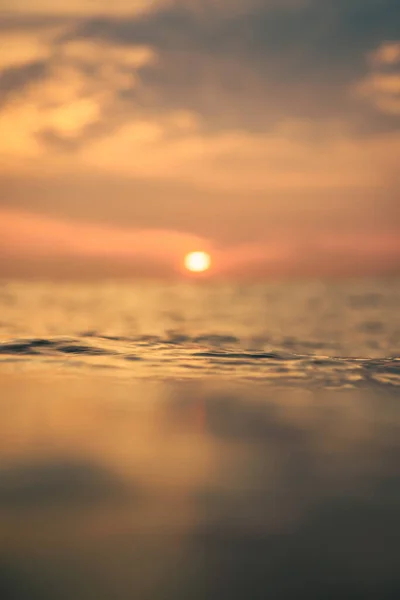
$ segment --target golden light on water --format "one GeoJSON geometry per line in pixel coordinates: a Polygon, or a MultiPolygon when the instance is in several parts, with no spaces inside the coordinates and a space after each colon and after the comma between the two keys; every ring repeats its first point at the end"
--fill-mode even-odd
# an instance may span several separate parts
{"type": "Polygon", "coordinates": [[[198,273],[207,271],[210,267],[211,263],[211,258],[209,254],[203,251],[198,251],[194,252],[191,252],[185,256],[184,263],[187,270],[198,273]]]}

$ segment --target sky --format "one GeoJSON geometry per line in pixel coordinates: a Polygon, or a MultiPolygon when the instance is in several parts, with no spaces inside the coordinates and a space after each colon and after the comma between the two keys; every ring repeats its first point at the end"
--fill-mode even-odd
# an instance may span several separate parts
{"type": "Polygon", "coordinates": [[[76,278],[181,276],[184,253],[205,249],[213,258],[212,276],[263,279],[274,277],[374,275],[400,272],[400,11],[398,0],[153,0],[0,0],[0,277],[76,278]]]}

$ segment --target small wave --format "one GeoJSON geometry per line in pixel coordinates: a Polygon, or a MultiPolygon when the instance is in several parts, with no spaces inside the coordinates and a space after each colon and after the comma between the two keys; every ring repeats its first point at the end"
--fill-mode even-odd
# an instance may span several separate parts
{"type": "Polygon", "coordinates": [[[243,351],[243,352],[206,351],[202,352],[194,353],[194,356],[218,358],[225,360],[239,359],[242,360],[253,360],[257,361],[262,360],[299,360],[303,357],[294,354],[290,354],[282,352],[255,352],[257,353],[243,351]]]}
{"type": "Polygon", "coordinates": [[[109,351],[98,347],[89,346],[78,342],[67,342],[45,339],[33,339],[31,340],[24,340],[13,342],[4,343],[0,344],[0,354],[10,355],[15,354],[36,355],[40,354],[42,355],[51,354],[52,352],[68,354],[99,355],[105,355],[109,354],[109,351]]]}
{"type": "Polygon", "coordinates": [[[33,339],[31,340],[27,340],[17,341],[5,343],[0,344],[0,354],[12,355],[13,354],[36,354],[40,353],[40,349],[45,347],[50,348],[53,346],[53,342],[51,340],[43,339],[33,339]]]}
{"type": "Polygon", "coordinates": [[[218,336],[211,334],[192,337],[184,335],[176,335],[169,332],[166,337],[143,335],[135,337],[100,336],[89,334],[75,338],[36,338],[11,340],[0,343],[0,362],[24,361],[34,366],[39,359],[41,363],[61,362],[65,367],[122,369],[136,376],[170,378],[209,376],[241,379],[288,384],[301,382],[311,385],[338,386],[375,385],[400,386],[400,357],[378,359],[333,357],[308,354],[297,354],[279,350],[253,351],[238,347],[239,341],[235,336],[218,336]],[[79,362],[72,360],[72,356],[79,356],[79,362]]]}
{"type": "Polygon", "coordinates": [[[217,345],[226,345],[230,344],[231,345],[240,344],[240,339],[234,336],[230,335],[207,334],[209,335],[203,335],[195,337],[193,341],[197,343],[201,343],[217,345]]]}

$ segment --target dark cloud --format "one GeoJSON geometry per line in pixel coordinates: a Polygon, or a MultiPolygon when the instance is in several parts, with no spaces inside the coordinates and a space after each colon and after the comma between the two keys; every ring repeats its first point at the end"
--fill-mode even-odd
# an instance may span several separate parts
{"type": "MultiPolygon", "coordinates": [[[[204,129],[243,128],[254,130],[267,130],[284,118],[339,118],[351,124],[354,131],[390,130],[399,122],[396,116],[384,115],[350,93],[348,88],[366,74],[369,67],[365,56],[384,41],[397,38],[400,27],[400,13],[397,0],[360,0],[331,2],[314,0],[309,2],[228,2],[215,4],[198,2],[171,2],[166,7],[129,18],[96,18],[83,20],[59,37],[54,50],[73,40],[94,40],[124,47],[143,45],[152,46],[158,55],[158,60],[140,70],[142,85],[115,90],[117,100],[123,100],[131,117],[136,111],[157,113],[175,109],[189,109],[204,116],[204,129]]],[[[7,86],[20,90],[23,82],[30,83],[34,64],[19,68],[7,75],[7,86]]],[[[105,133],[101,127],[96,130],[96,136],[105,133]]],[[[97,73],[86,74],[96,80],[97,73]]],[[[55,53],[51,60],[58,60],[55,53]]],[[[45,75],[43,65],[41,75],[45,75]]]]}
{"type": "Polygon", "coordinates": [[[69,23],[72,25],[76,26],[77,22],[76,18],[68,17],[64,15],[55,15],[42,13],[29,15],[21,12],[18,13],[2,12],[0,7],[0,13],[1,17],[0,24],[0,31],[9,32],[32,31],[36,31],[43,28],[46,29],[52,26],[64,26],[69,23]]]}
{"type": "Polygon", "coordinates": [[[20,66],[11,67],[0,72],[0,105],[11,94],[17,93],[28,85],[36,81],[40,81],[45,77],[47,72],[46,61],[36,61],[20,66]]]}
{"type": "MultiPolygon", "coordinates": [[[[250,3],[248,11],[237,14],[230,10],[230,4],[226,2],[226,11],[218,15],[206,11],[200,18],[193,5],[174,4],[168,8],[132,19],[93,19],[81,24],[72,38],[103,40],[126,46],[148,43],[160,54],[158,62],[142,70],[143,87],[131,93],[133,103],[153,109],[188,108],[206,116],[210,126],[265,128],[285,117],[349,117],[353,118],[360,112],[360,102],[350,97],[348,87],[368,71],[366,55],[385,40],[396,39],[400,26],[400,13],[396,0],[372,0],[365,2],[313,2],[295,11],[272,5],[268,2],[250,3]]],[[[381,118],[367,111],[363,119],[359,118],[358,128],[370,127],[371,118],[381,118]]]]}

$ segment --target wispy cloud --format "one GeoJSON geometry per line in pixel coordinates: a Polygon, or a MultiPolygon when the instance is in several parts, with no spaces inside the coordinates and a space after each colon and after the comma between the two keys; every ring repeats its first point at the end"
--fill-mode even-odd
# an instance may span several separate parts
{"type": "Polygon", "coordinates": [[[355,87],[355,91],[383,113],[395,116],[400,116],[400,41],[396,42],[385,42],[380,46],[370,55],[369,60],[371,67],[371,72],[359,83],[355,87]]]}

